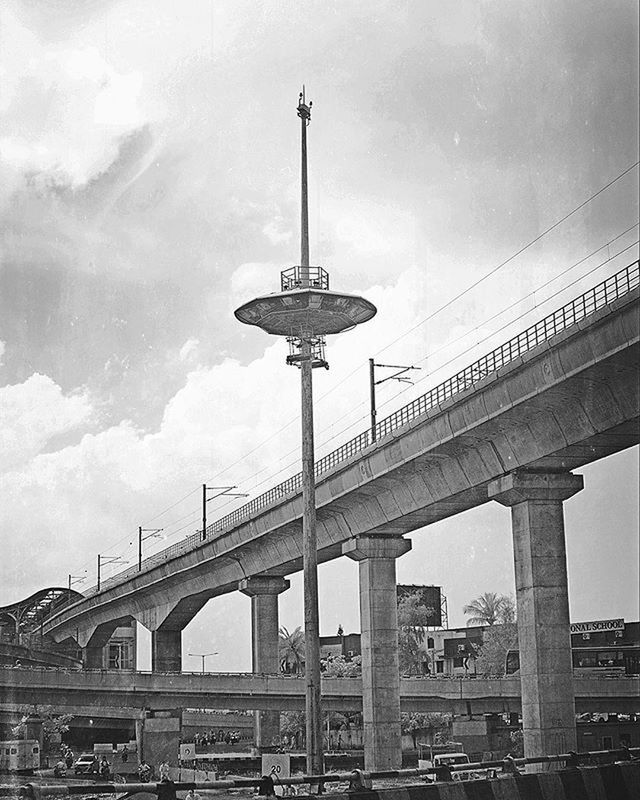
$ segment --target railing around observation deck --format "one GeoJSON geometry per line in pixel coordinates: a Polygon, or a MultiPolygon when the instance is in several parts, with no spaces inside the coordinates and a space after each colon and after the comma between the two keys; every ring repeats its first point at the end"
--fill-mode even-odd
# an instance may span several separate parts
{"type": "MultiPolygon", "coordinates": [[[[472,387],[491,374],[554,336],[633,290],[639,285],[640,267],[637,260],[490,352],[442,383],[377,423],[376,428],[376,444],[395,431],[456,395],[472,387]]],[[[302,490],[302,473],[298,473],[206,527],[206,540],[199,532],[145,559],[142,566],[147,569],[193,549],[215,538],[215,534],[226,532],[268,506],[302,490]]],[[[315,463],[315,476],[319,477],[373,444],[370,429],[350,440],[315,463]]],[[[130,568],[102,582],[102,590],[128,579],[138,573],[137,568],[130,568]]],[[[85,594],[96,593],[95,586],[85,594]]]]}

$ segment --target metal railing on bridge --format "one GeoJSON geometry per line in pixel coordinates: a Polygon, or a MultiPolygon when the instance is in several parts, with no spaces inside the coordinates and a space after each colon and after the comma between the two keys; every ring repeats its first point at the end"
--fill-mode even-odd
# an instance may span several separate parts
{"type": "Polygon", "coordinates": [[[47,797],[58,797],[113,795],[133,797],[137,794],[153,794],[160,800],[177,800],[177,792],[241,790],[257,792],[258,796],[275,797],[275,788],[304,787],[304,796],[325,795],[328,799],[348,796],[378,798],[413,798],[417,800],[443,800],[453,798],[504,798],[554,797],[558,800],[582,800],[586,797],[599,797],[603,800],[633,800],[640,779],[639,748],[622,747],[615,750],[576,752],[525,758],[514,758],[508,754],[502,759],[380,771],[353,770],[349,772],[331,772],[320,775],[299,774],[280,778],[275,766],[270,773],[257,777],[230,776],[224,779],[183,781],[183,774],[193,771],[186,768],[170,769],[170,773],[176,773],[177,781],[168,779],[143,783],[126,783],[121,776],[114,776],[113,782],[69,783],[50,785],[32,782],[21,785],[10,784],[0,785],[0,797],[40,800],[47,797]],[[546,769],[538,773],[522,774],[520,770],[528,765],[537,766],[544,765],[546,769]],[[447,783],[459,782],[459,791],[449,792],[447,783]],[[480,789],[471,785],[468,793],[464,787],[481,780],[485,786],[480,789]],[[553,773],[547,771],[550,765],[556,765],[557,771],[553,773]],[[505,777],[510,783],[499,785],[505,777]],[[336,787],[327,791],[327,783],[336,787]],[[561,779],[568,772],[572,778],[561,779]]]}
{"type": "MultiPolygon", "coordinates": [[[[638,287],[640,274],[639,261],[637,260],[595,286],[463,369],[450,378],[377,423],[376,428],[376,444],[405,425],[457,395],[473,387],[488,376],[544,342],[638,287]]],[[[298,473],[206,527],[206,540],[199,532],[145,559],[142,567],[150,568],[191,550],[215,538],[215,534],[224,533],[274,503],[302,491],[302,473],[298,473]]],[[[319,477],[373,444],[370,428],[350,440],[315,463],[315,476],[319,477]]],[[[130,568],[102,582],[102,591],[139,573],[137,568],[130,568]]],[[[96,594],[96,587],[92,587],[86,594],[96,594]]]]}

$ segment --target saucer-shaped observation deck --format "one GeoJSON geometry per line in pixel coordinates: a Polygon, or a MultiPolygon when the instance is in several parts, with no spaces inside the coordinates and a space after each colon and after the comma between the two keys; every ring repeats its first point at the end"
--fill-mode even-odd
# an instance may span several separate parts
{"type": "Polygon", "coordinates": [[[281,273],[281,291],[253,299],[237,309],[234,314],[241,322],[257,326],[271,334],[289,337],[323,336],[342,332],[371,319],[376,313],[376,307],[363,297],[329,290],[328,272],[319,267],[294,267],[281,273]]]}

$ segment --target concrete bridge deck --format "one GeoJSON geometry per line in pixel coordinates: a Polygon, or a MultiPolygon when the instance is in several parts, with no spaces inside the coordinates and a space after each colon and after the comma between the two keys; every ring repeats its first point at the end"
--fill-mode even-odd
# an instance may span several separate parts
{"type": "MultiPolygon", "coordinates": [[[[472,388],[464,389],[464,372],[456,376],[458,391],[422,412],[419,401],[403,423],[403,409],[385,436],[333,465],[317,478],[318,556],[320,563],[343,555],[343,545],[357,536],[375,534],[399,536],[488,501],[488,483],[520,469],[564,473],[639,443],[639,349],[637,265],[633,277],[636,287],[572,324],[525,350],[494,371],[467,376],[472,388]]],[[[102,591],[84,598],[45,622],[43,629],[58,641],[75,636],[84,647],[99,626],[115,628],[119,620],[133,617],[152,630],[180,631],[210,598],[238,589],[239,582],[249,576],[270,575],[284,576],[302,569],[301,536],[302,500],[295,487],[287,496],[275,498],[248,518],[227,517],[227,527],[184,553],[170,547],[159,564],[155,555],[141,572],[118,576],[102,591]]],[[[506,346],[512,348],[513,340],[481,360],[487,370],[506,346]]],[[[543,332],[556,330],[557,314],[543,320],[543,332]]]]}
{"type": "MultiPolygon", "coordinates": [[[[6,702],[52,704],[59,710],[72,707],[101,708],[114,705],[133,708],[169,709],[178,707],[191,708],[286,711],[304,709],[305,677],[243,673],[154,673],[144,672],[33,670],[0,668],[0,693],[6,702]]],[[[512,712],[520,710],[520,676],[500,679],[462,678],[401,678],[401,708],[407,711],[469,713],[512,712]]],[[[606,679],[600,676],[575,676],[576,712],[640,712],[640,675],[606,679]]],[[[360,678],[322,678],[322,703],[325,710],[362,710],[362,684],[360,678]]]]}

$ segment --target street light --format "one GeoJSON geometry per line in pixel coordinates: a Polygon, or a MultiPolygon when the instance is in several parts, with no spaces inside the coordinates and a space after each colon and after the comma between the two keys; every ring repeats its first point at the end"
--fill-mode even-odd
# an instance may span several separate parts
{"type": "Polygon", "coordinates": [[[218,655],[218,651],[215,651],[211,653],[198,654],[192,653],[188,653],[188,656],[193,657],[198,657],[202,659],[202,672],[204,675],[205,669],[205,658],[211,656],[218,655]]]}
{"type": "Polygon", "coordinates": [[[160,538],[159,534],[164,530],[162,529],[145,529],[139,526],[138,531],[138,571],[141,571],[142,567],[142,542],[150,538],[160,538]],[[148,534],[147,536],[143,536],[144,532],[148,534]]]}
{"type": "Polygon", "coordinates": [[[202,540],[206,540],[207,516],[207,503],[216,498],[221,496],[232,497],[247,497],[247,493],[235,493],[230,490],[238,488],[236,486],[214,487],[207,487],[205,483],[202,486],[202,540]],[[217,491],[217,493],[209,498],[207,493],[211,491],[217,491]]]}
{"type": "Polygon", "coordinates": [[[323,268],[310,266],[309,253],[306,129],[310,122],[312,103],[307,104],[303,87],[297,109],[301,124],[301,264],[281,272],[281,291],[251,300],[236,310],[235,315],[240,322],[258,326],[268,333],[287,337],[290,347],[287,364],[299,366],[301,373],[302,461],[304,606],[305,618],[306,741],[307,773],[323,774],[323,735],[320,702],[320,667],[316,522],[313,424],[312,368],[329,367],[324,356],[325,336],[345,331],[371,319],[376,313],[375,306],[362,297],[329,290],[329,275],[323,268]]]}
{"type": "Polygon", "coordinates": [[[97,591],[100,591],[101,581],[101,569],[102,565],[111,564],[126,564],[129,562],[121,558],[121,556],[116,556],[104,555],[98,554],[97,559],[97,591]]]}
{"type": "Polygon", "coordinates": [[[371,439],[374,443],[377,437],[376,430],[376,420],[377,412],[376,407],[375,386],[379,385],[389,380],[395,380],[406,383],[414,383],[409,377],[403,377],[405,373],[411,370],[420,370],[421,367],[378,364],[374,363],[374,358],[369,358],[370,392],[370,400],[371,410],[370,414],[371,422],[371,439]],[[398,370],[395,373],[377,381],[375,379],[375,367],[381,368],[398,370]]]}

